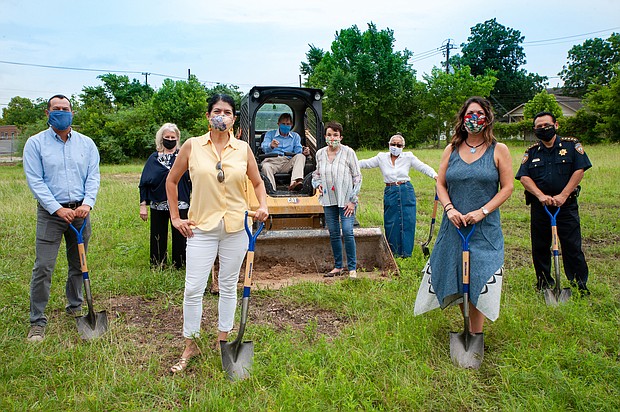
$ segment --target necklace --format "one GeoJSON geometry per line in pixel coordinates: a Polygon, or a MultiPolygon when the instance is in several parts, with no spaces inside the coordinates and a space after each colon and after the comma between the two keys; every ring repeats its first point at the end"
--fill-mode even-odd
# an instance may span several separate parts
{"type": "Polygon", "coordinates": [[[469,147],[470,147],[470,151],[472,154],[475,153],[477,148],[481,146],[486,142],[484,141],[483,140],[480,144],[473,146],[468,143],[467,140],[464,140],[465,144],[469,147]]]}

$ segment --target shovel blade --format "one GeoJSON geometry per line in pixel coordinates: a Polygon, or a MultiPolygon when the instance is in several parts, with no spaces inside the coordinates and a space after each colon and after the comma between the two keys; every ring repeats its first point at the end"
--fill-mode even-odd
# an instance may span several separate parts
{"type": "Polygon", "coordinates": [[[570,298],[572,294],[572,290],[569,288],[566,288],[562,289],[558,298],[558,302],[563,303],[564,303],[571,299],[570,298]]]}
{"type": "Polygon", "coordinates": [[[427,245],[422,245],[422,249],[424,257],[427,258],[430,256],[430,251],[427,245]]]}
{"type": "Polygon", "coordinates": [[[463,368],[476,369],[480,368],[484,354],[484,346],[483,333],[479,333],[472,335],[470,334],[466,343],[465,338],[465,333],[450,332],[450,352],[451,358],[454,364],[463,368]]]}
{"type": "Polygon", "coordinates": [[[545,289],[544,292],[545,301],[548,306],[556,306],[561,303],[565,303],[570,300],[572,293],[571,288],[565,288],[558,292],[554,289],[545,289]]]}
{"type": "Polygon", "coordinates": [[[252,341],[239,342],[236,345],[235,342],[229,343],[220,340],[220,344],[223,370],[227,372],[230,381],[241,380],[249,377],[251,368],[253,363],[254,349],[254,345],[252,341]]]}
{"type": "Polygon", "coordinates": [[[548,289],[544,289],[544,294],[545,302],[547,306],[557,306],[559,302],[558,301],[558,294],[557,296],[554,289],[546,288],[548,289]]]}
{"type": "Polygon", "coordinates": [[[108,320],[106,311],[102,311],[94,314],[94,317],[90,313],[85,316],[76,317],[77,329],[82,339],[88,340],[102,336],[108,330],[108,320]]]}

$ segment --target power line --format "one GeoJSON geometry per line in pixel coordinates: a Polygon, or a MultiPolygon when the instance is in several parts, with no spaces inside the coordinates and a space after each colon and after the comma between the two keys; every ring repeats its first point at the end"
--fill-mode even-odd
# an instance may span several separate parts
{"type": "Polygon", "coordinates": [[[421,57],[417,57],[412,58],[411,62],[413,63],[430,58],[442,54],[442,52],[440,49],[436,49],[435,53],[426,55],[421,57]]]}
{"type": "MultiPolygon", "coordinates": [[[[132,74],[145,75],[145,71],[112,70],[103,69],[81,68],[75,67],[59,66],[36,64],[30,63],[16,62],[0,60],[0,63],[14,65],[31,67],[35,67],[57,69],[61,70],[82,71],[92,72],[109,73],[132,74]]],[[[173,79],[185,80],[187,78],[172,75],[157,73],[148,72],[148,75],[168,78],[173,79]]],[[[207,83],[220,84],[220,82],[205,81],[201,83],[207,83]]]]}
{"type": "Polygon", "coordinates": [[[562,40],[581,37],[590,35],[595,34],[612,31],[613,30],[620,29],[620,26],[611,28],[603,30],[602,30],[586,33],[562,37],[549,39],[540,40],[536,40],[522,43],[525,45],[526,44],[532,45],[535,43],[540,43],[554,41],[558,40],[562,40]]]}

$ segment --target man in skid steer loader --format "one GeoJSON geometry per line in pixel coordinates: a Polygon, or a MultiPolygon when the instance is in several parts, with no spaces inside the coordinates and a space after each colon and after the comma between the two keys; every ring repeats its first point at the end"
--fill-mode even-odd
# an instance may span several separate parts
{"type": "Polygon", "coordinates": [[[310,152],[308,147],[302,147],[299,134],[291,130],[293,125],[293,120],[290,113],[282,113],[278,119],[278,129],[267,131],[262,143],[261,148],[265,154],[277,154],[277,156],[265,158],[262,162],[262,171],[269,181],[273,189],[276,189],[275,173],[287,173],[291,172],[291,178],[288,190],[293,190],[297,191],[301,190],[303,186],[304,170],[306,159],[310,152]]]}

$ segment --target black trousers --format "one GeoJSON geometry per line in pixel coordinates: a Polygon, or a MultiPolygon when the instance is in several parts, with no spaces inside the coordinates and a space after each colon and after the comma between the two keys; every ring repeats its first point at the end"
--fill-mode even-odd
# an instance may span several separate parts
{"type": "MultiPolygon", "coordinates": [[[[186,260],[186,238],[176,229],[171,224],[169,211],[150,209],[150,260],[152,265],[157,266],[161,266],[167,263],[167,255],[168,227],[171,226],[172,238],[172,264],[178,269],[184,265],[186,260]]],[[[188,215],[188,209],[179,209],[180,219],[187,219],[188,215]]]]}
{"type": "MultiPolygon", "coordinates": [[[[582,241],[578,205],[576,199],[569,199],[561,208],[556,220],[558,235],[565,274],[569,281],[576,281],[578,286],[585,287],[588,279],[588,268],[582,248],[582,241]]],[[[550,283],[554,280],[554,273],[551,268],[552,250],[551,219],[545,211],[543,205],[536,201],[531,204],[531,239],[533,263],[539,281],[550,283]]],[[[553,207],[547,207],[552,214],[558,209],[553,207]]]]}

